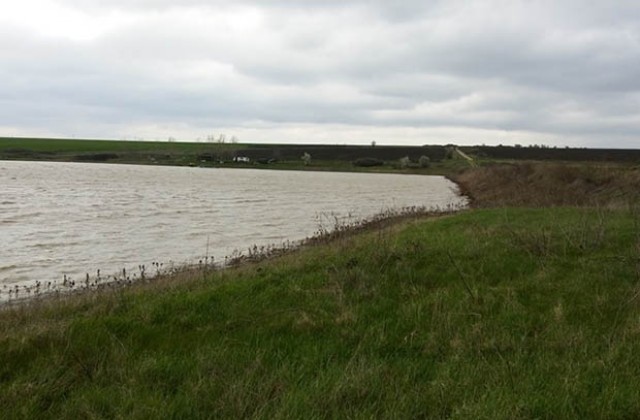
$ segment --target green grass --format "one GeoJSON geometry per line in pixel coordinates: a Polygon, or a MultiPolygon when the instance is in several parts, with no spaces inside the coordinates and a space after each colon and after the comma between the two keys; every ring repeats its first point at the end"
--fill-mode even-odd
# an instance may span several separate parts
{"type": "Polygon", "coordinates": [[[634,418],[640,416],[640,301],[640,220],[634,211],[557,208],[477,210],[437,219],[416,220],[306,248],[283,257],[205,276],[195,275],[128,289],[5,310],[0,315],[0,418],[248,418],[541,418],[634,418]]]}
{"type": "Polygon", "coordinates": [[[51,139],[29,138],[0,138],[0,160],[27,160],[101,162],[135,164],[149,164],[189,166],[196,166],[200,161],[199,155],[203,153],[214,153],[232,159],[234,152],[247,146],[237,144],[170,142],[95,140],[51,139]]]}
{"type": "Polygon", "coordinates": [[[130,141],[105,140],[57,139],[27,138],[0,138],[0,152],[4,152],[7,150],[19,150],[28,151],[36,153],[67,153],[71,154],[105,152],[156,152],[161,151],[190,153],[195,153],[214,148],[225,147],[240,149],[242,145],[234,144],[202,143],[188,142],[130,141]]]}

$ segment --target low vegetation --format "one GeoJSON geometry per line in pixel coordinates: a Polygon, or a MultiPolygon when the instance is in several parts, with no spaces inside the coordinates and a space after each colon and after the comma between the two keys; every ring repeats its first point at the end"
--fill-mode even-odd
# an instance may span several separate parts
{"type": "Polygon", "coordinates": [[[544,145],[532,145],[524,147],[520,145],[512,146],[466,146],[460,148],[465,152],[482,159],[497,160],[530,160],[554,162],[560,161],[571,162],[611,162],[636,164],[640,162],[640,149],[608,149],[586,148],[564,148],[552,147],[544,145]]]}
{"type": "Polygon", "coordinates": [[[369,167],[380,166],[384,165],[384,161],[380,159],[374,158],[367,157],[363,158],[360,158],[353,161],[353,165],[355,166],[364,167],[369,167]]]}
{"type": "Polygon", "coordinates": [[[451,177],[460,185],[463,192],[472,198],[472,203],[476,207],[517,206],[595,206],[622,207],[640,203],[640,167],[616,165],[549,163],[516,162],[505,164],[496,164],[469,169],[451,177]]]}

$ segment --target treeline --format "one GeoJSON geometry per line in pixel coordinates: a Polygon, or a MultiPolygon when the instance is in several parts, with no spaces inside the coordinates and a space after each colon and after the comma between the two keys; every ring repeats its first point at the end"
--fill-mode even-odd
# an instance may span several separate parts
{"type": "Polygon", "coordinates": [[[531,160],[568,161],[594,161],[617,162],[640,162],[640,150],[634,149],[603,149],[569,148],[531,147],[505,146],[475,146],[471,147],[461,147],[462,150],[479,158],[500,159],[531,160]]]}

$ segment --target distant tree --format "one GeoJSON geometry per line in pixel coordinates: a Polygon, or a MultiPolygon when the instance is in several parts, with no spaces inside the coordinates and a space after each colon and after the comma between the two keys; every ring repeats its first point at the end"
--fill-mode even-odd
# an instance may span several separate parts
{"type": "Polygon", "coordinates": [[[375,147],[376,145],[376,141],[375,140],[371,142],[371,147],[375,147]]]}
{"type": "MultiPolygon", "coordinates": [[[[207,142],[214,143],[224,144],[227,140],[227,136],[223,133],[222,133],[217,137],[214,135],[207,135],[206,140],[207,142]]],[[[235,136],[231,138],[231,142],[234,142],[234,138],[237,143],[237,139],[235,136]]]]}
{"type": "Polygon", "coordinates": [[[410,164],[411,162],[409,157],[407,156],[404,157],[399,159],[399,164],[400,168],[407,168],[410,164]]]}
{"type": "Polygon", "coordinates": [[[305,166],[309,164],[311,160],[311,156],[309,153],[305,152],[302,156],[301,158],[305,166]]]}
{"type": "Polygon", "coordinates": [[[430,165],[430,159],[428,156],[422,155],[420,157],[418,162],[420,167],[423,168],[428,168],[430,165]]]}
{"type": "Polygon", "coordinates": [[[168,142],[174,142],[176,141],[175,137],[170,136],[169,138],[168,136],[168,142]]]}
{"type": "Polygon", "coordinates": [[[445,149],[445,159],[452,159],[454,156],[455,146],[446,146],[445,149]]]}

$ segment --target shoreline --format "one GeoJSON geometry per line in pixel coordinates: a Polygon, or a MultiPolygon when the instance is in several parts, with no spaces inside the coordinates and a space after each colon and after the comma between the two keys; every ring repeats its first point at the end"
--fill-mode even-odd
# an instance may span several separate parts
{"type": "MultiPolygon", "coordinates": [[[[547,198],[555,199],[564,198],[555,205],[565,205],[564,192],[559,196],[556,190],[551,191],[529,191],[518,184],[517,189],[502,187],[505,191],[493,192],[488,199],[482,189],[470,184],[474,182],[484,185],[488,182],[498,184],[516,180],[515,172],[524,170],[532,172],[529,176],[539,178],[538,169],[546,171],[550,168],[552,174],[563,178],[580,180],[580,176],[585,176],[584,167],[580,166],[570,167],[544,163],[533,164],[523,163],[512,165],[500,165],[476,168],[460,175],[441,175],[456,185],[458,195],[466,199],[465,206],[456,210],[444,210],[436,214],[423,208],[419,212],[406,215],[388,215],[370,224],[366,219],[362,221],[366,226],[348,226],[342,232],[342,227],[336,226],[340,234],[355,234],[363,230],[376,229],[377,224],[394,223],[407,217],[432,216],[451,214],[469,209],[488,207],[495,207],[497,203],[540,206],[545,205],[543,200],[547,198]],[[502,194],[504,198],[498,199],[496,194],[502,194]],[[540,192],[546,195],[539,197],[540,192]],[[511,197],[509,202],[507,196],[511,197]]],[[[296,251],[302,247],[326,241],[334,232],[324,231],[319,235],[293,242],[285,247],[278,244],[271,244],[265,247],[274,254],[265,256],[258,253],[252,255],[240,254],[236,256],[228,255],[224,259],[233,262],[227,265],[219,262],[206,272],[228,269],[246,263],[250,263],[296,251]]],[[[55,298],[55,294],[77,294],[85,281],[76,281],[77,288],[68,288],[59,284],[57,290],[45,290],[42,286],[38,296],[30,294],[34,291],[35,281],[29,286],[23,286],[21,297],[17,302],[42,298],[46,294],[46,299],[55,298]],[[25,293],[30,296],[24,297],[25,293]],[[27,293],[26,288],[30,289],[27,293]]],[[[94,278],[90,279],[91,287],[86,287],[88,293],[95,291],[95,287],[125,287],[139,281],[139,277],[129,278],[116,278],[114,274],[107,276],[112,279],[97,285],[94,278]]],[[[158,273],[141,279],[146,282],[151,282],[155,278],[164,278],[179,272],[190,272],[197,271],[201,264],[180,263],[176,265],[172,264],[171,273],[158,273]]],[[[599,171],[589,173],[589,177],[610,177],[609,168],[594,167],[599,171]]],[[[7,299],[0,296],[0,308],[16,302],[16,298],[7,299]]],[[[585,205],[598,203],[598,197],[593,197],[590,201],[580,204],[585,205]]],[[[592,193],[588,191],[577,191],[583,197],[589,197],[592,193]]],[[[2,288],[0,295],[8,293],[10,288],[2,288]]],[[[607,189],[597,183],[593,185],[600,190],[607,189]]],[[[616,192],[620,196],[629,195],[629,192],[616,192]]],[[[635,173],[639,172],[631,168],[624,172],[635,173]]],[[[610,200],[609,196],[604,196],[601,200],[610,200]]],[[[533,190],[539,187],[532,183],[533,190]]],[[[372,216],[375,220],[380,214],[372,216]]],[[[557,179],[554,183],[562,184],[557,179]]],[[[277,168],[263,168],[277,170],[277,168]]],[[[578,181],[570,181],[574,184],[578,181]]]]}
{"type": "Polygon", "coordinates": [[[224,261],[209,263],[207,258],[196,263],[167,264],[167,268],[161,263],[154,263],[153,267],[157,268],[156,273],[146,275],[146,267],[140,266],[140,275],[136,273],[127,275],[126,270],[100,278],[100,269],[94,278],[87,273],[84,281],[68,281],[65,276],[63,282],[44,285],[39,281],[34,281],[29,285],[16,285],[12,287],[3,287],[0,291],[0,310],[45,302],[55,301],[80,295],[97,294],[120,290],[133,286],[152,284],[158,281],[169,281],[173,278],[189,275],[205,276],[214,272],[233,269],[261,262],[297,252],[304,248],[329,243],[338,239],[391,226],[408,220],[443,217],[462,212],[468,209],[468,204],[443,208],[409,207],[393,209],[345,224],[337,224],[329,228],[322,228],[311,236],[303,239],[258,247],[256,245],[247,247],[248,252],[238,251],[224,257],[224,261]],[[10,295],[7,299],[4,295],[10,295]]]}

